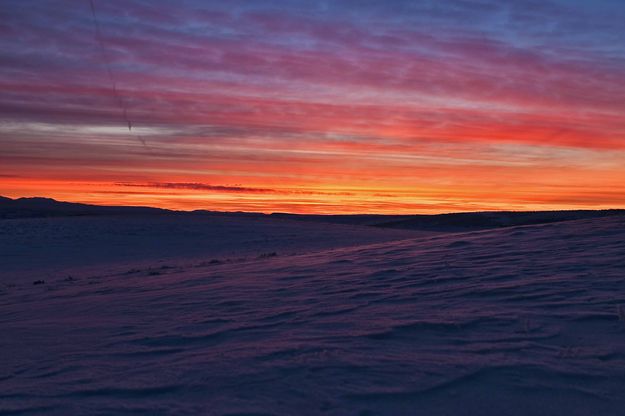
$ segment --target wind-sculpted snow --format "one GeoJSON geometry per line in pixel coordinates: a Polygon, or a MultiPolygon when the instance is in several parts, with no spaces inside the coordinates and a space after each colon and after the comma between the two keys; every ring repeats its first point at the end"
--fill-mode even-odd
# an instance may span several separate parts
{"type": "Polygon", "coordinates": [[[419,238],[292,256],[278,256],[185,269],[166,269],[152,276],[140,271],[125,275],[67,281],[57,280],[38,285],[24,283],[2,289],[0,296],[0,414],[71,414],[228,415],[619,415],[625,405],[625,217],[599,219],[419,238]]]}
{"type": "Polygon", "coordinates": [[[135,269],[186,266],[205,262],[256,257],[273,253],[282,255],[401,239],[432,233],[420,231],[392,230],[336,224],[317,224],[291,220],[249,216],[242,214],[214,213],[210,215],[170,213],[166,215],[109,215],[55,218],[35,218],[0,220],[0,274],[0,284],[15,282],[36,276],[47,281],[57,275],[77,277],[81,276],[115,274],[135,269]]]}

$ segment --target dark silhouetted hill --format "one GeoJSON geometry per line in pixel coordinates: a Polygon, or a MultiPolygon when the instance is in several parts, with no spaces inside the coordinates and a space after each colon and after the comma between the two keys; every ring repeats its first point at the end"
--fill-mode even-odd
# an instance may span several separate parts
{"type": "Polygon", "coordinates": [[[512,212],[508,211],[455,213],[432,215],[417,215],[400,219],[383,220],[371,225],[388,228],[457,232],[475,230],[549,223],[621,215],[625,215],[625,210],[614,209],[610,210],[586,210],[556,211],[512,212]]]}
{"type": "Polygon", "coordinates": [[[76,203],[62,202],[49,198],[45,198],[37,197],[12,199],[4,197],[0,197],[0,218],[4,219],[15,218],[30,218],[72,216],[99,215],[119,215],[132,214],[136,215],[157,214],[162,214],[170,211],[157,208],[145,207],[100,206],[76,203]]]}

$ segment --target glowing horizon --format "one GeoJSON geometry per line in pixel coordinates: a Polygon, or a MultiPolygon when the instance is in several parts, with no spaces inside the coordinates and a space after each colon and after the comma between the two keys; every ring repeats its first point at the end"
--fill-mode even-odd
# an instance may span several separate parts
{"type": "Polygon", "coordinates": [[[625,26],[625,3],[609,0],[587,1],[392,1],[176,1],[95,1],[101,44],[98,39],[89,1],[6,1],[1,11],[0,134],[0,196],[44,196],[60,200],[106,205],[146,205],[172,209],[312,213],[428,213],[487,210],[599,209],[625,207],[625,26]]]}

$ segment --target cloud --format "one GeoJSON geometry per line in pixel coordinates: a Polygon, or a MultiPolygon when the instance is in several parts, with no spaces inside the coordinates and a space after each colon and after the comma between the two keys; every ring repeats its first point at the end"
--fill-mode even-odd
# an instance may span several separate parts
{"type": "Polygon", "coordinates": [[[32,177],[87,178],[131,186],[243,195],[291,198],[333,195],[373,186],[380,197],[399,185],[416,188],[434,183],[460,191],[471,176],[474,199],[498,175],[506,176],[497,185],[518,184],[527,176],[553,177],[555,167],[568,173],[553,179],[564,185],[582,170],[600,186],[606,176],[621,178],[624,172],[614,160],[625,148],[625,48],[623,44],[625,5],[617,1],[529,0],[374,1],[234,0],[226,2],[113,0],[96,3],[105,60],[99,48],[88,2],[70,5],[66,0],[5,1],[0,12],[0,91],[0,162],[5,173],[28,172],[32,177]],[[134,131],[151,144],[148,150],[139,145],[128,129],[105,66],[110,65],[116,87],[134,131]],[[255,186],[211,185],[244,182],[255,186]]]}
{"type": "Polygon", "coordinates": [[[156,182],[142,184],[138,183],[116,183],[117,186],[132,187],[162,188],[165,189],[180,189],[202,191],[228,192],[239,193],[275,193],[275,189],[263,188],[257,188],[236,186],[214,185],[199,183],[178,183],[156,182]]]}
{"type": "Polygon", "coordinates": [[[351,192],[328,192],[308,190],[299,189],[295,190],[289,189],[279,189],[221,185],[213,185],[201,183],[181,183],[161,182],[139,183],[129,183],[122,182],[114,184],[117,186],[130,187],[135,187],[163,189],[176,189],[198,191],[207,191],[223,193],[280,194],[281,195],[317,195],[350,196],[355,195],[351,192]]]}

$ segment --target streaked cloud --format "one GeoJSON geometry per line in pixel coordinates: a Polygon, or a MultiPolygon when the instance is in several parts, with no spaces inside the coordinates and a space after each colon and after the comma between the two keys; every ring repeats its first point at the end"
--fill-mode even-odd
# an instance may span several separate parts
{"type": "Polygon", "coordinates": [[[624,206],[625,168],[619,162],[625,153],[625,25],[625,4],[615,1],[524,0],[505,2],[491,0],[397,1],[199,1],[95,0],[102,44],[97,41],[89,3],[63,0],[5,0],[0,11],[0,183],[2,192],[15,196],[39,194],[93,202],[156,204],[171,207],[199,206],[257,210],[340,211],[449,210],[481,208],[546,208],[624,206]],[[161,193],[175,190],[173,198],[161,193]]]}
{"type": "Polygon", "coordinates": [[[180,189],[204,191],[230,192],[241,193],[275,193],[275,189],[263,188],[255,188],[236,186],[214,185],[199,183],[164,183],[153,182],[149,183],[116,183],[117,186],[132,187],[160,188],[167,189],[180,189]]]}

